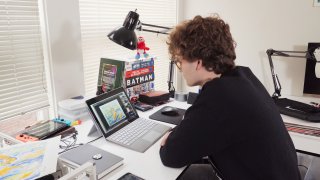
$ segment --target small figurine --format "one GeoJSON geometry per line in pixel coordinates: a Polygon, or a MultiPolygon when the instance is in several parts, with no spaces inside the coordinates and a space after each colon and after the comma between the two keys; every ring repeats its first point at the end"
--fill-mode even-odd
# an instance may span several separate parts
{"type": "Polygon", "coordinates": [[[140,59],[141,55],[140,57],[141,52],[146,59],[149,55],[149,54],[145,52],[151,48],[147,47],[146,47],[144,38],[141,36],[138,37],[137,48],[137,53],[135,57],[136,59],[140,59]]]}

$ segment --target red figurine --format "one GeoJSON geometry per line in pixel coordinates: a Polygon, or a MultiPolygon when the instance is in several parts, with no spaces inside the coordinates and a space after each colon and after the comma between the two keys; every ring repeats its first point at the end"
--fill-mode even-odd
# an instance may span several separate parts
{"type": "Polygon", "coordinates": [[[147,47],[146,47],[144,38],[141,36],[138,37],[137,48],[137,53],[135,58],[138,59],[140,59],[140,54],[142,53],[145,58],[149,56],[148,53],[145,52],[151,48],[147,47]]]}

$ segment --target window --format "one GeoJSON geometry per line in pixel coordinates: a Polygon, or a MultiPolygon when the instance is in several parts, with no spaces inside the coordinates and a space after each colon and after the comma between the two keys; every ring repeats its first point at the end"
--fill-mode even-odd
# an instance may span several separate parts
{"type": "Polygon", "coordinates": [[[38,0],[0,0],[0,120],[7,119],[14,116],[22,114],[49,106],[46,88],[46,84],[42,46],[39,15],[38,0]]]}
{"type": "MultiPolygon", "coordinates": [[[[99,65],[101,57],[124,60],[129,57],[135,57],[136,52],[125,48],[109,40],[107,34],[117,26],[121,26],[128,12],[137,9],[141,22],[151,24],[162,26],[172,27],[176,24],[177,18],[177,5],[175,0],[139,0],[135,1],[121,0],[79,0],[80,10],[80,19],[82,39],[85,86],[86,95],[93,96],[96,92],[99,65]]],[[[167,35],[156,34],[147,32],[141,32],[137,31],[137,36],[142,36],[145,38],[146,44],[150,49],[148,52],[149,54],[157,57],[155,64],[155,90],[168,90],[167,79],[168,81],[169,59],[166,41],[167,35]]]]}

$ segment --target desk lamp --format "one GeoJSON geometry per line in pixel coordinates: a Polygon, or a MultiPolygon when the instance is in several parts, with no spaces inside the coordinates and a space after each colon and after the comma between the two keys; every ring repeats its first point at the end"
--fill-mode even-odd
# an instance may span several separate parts
{"type": "MultiPolygon", "coordinates": [[[[136,50],[137,48],[137,44],[138,40],[136,35],[134,31],[136,30],[150,32],[160,34],[168,34],[167,31],[171,29],[173,29],[172,28],[161,26],[143,23],[139,21],[139,14],[138,14],[135,9],[135,12],[131,11],[129,12],[124,21],[122,26],[113,30],[107,35],[110,40],[118,44],[131,50],[136,50]],[[143,26],[151,27],[156,28],[160,28],[164,30],[160,31],[159,31],[147,29],[143,28],[143,26]]],[[[170,95],[170,97],[174,97],[175,89],[173,85],[174,63],[173,61],[170,61],[169,67],[168,84],[168,88],[170,95]]]]}
{"type": "Polygon", "coordinates": [[[310,52],[306,51],[282,51],[270,49],[269,48],[266,52],[268,56],[274,87],[275,91],[272,96],[272,97],[280,112],[280,113],[308,121],[313,122],[320,122],[320,108],[317,108],[311,105],[300,102],[285,98],[279,98],[281,95],[281,85],[277,75],[274,71],[274,68],[272,60],[272,56],[292,57],[301,58],[307,58],[307,60],[311,60],[315,62],[314,63],[318,64],[320,61],[316,59],[316,54],[313,53],[313,56],[310,52]]]}
{"type": "MultiPolygon", "coordinates": [[[[285,51],[269,49],[266,52],[268,56],[269,62],[270,67],[273,81],[275,91],[272,96],[273,98],[277,98],[281,96],[281,85],[279,80],[277,74],[275,74],[274,69],[272,58],[272,56],[293,57],[300,58],[306,58],[311,60],[318,64],[319,62],[320,64],[320,60],[315,59],[318,58],[314,52],[314,55],[311,55],[310,52],[306,51],[285,51]]],[[[318,71],[319,71],[319,69],[316,65],[316,71],[318,71]]],[[[319,72],[318,73],[316,72],[316,74],[319,74],[319,72]]]]}

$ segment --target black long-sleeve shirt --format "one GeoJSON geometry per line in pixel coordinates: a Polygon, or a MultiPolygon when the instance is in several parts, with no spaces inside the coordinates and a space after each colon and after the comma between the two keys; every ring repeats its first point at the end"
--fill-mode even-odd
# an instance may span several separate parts
{"type": "Polygon", "coordinates": [[[260,179],[271,180],[293,180],[300,179],[297,163],[296,152],[292,141],[285,127],[281,117],[272,99],[261,83],[253,74],[249,68],[239,66],[218,78],[211,80],[204,85],[201,92],[195,102],[186,112],[183,121],[173,129],[167,140],[165,145],[160,149],[160,156],[164,165],[171,167],[182,167],[199,160],[203,157],[208,156],[214,163],[225,179],[232,180],[256,180],[260,179]]]}

